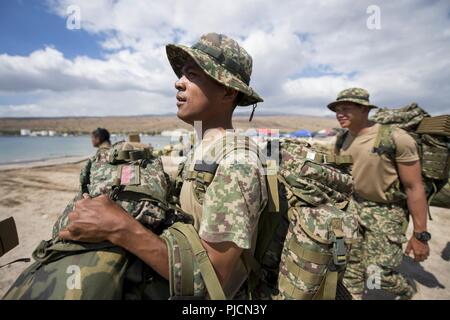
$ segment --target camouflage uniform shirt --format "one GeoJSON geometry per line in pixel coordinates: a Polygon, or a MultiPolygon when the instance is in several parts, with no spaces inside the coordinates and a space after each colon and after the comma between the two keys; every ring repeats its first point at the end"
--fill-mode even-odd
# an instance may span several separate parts
{"type": "MultiPolygon", "coordinates": [[[[230,241],[240,248],[253,252],[256,239],[257,226],[259,217],[267,202],[266,180],[263,174],[256,154],[247,150],[240,148],[230,153],[218,158],[218,166],[213,179],[207,188],[206,192],[198,191],[193,181],[186,181],[189,171],[193,170],[196,160],[205,159],[209,162],[212,149],[221,152],[222,146],[219,151],[217,145],[225,136],[216,132],[206,134],[200,145],[189,153],[182,173],[183,183],[180,196],[180,205],[183,210],[194,216],[196,229],[203,240],[212,243],[217,243],[230,241]]],[[[248,276],[241,260],[240,261],[232,273],[228,284],[224,289],[228,298],[234,297],[236,293],[248,276]]],[[[235,133],[227,133],[225,138],[235,137],[235,133]]],[[[200,285],[198,289],[204,286],[200,285]]]]}

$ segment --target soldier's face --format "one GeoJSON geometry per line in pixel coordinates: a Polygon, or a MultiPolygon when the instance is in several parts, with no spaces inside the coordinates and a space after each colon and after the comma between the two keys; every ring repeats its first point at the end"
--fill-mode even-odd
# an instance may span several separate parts
{"type": "Polygon", "coordinates": [[[91,140],[93,147],[97,147],[101,144],[100,142],[100,138],[94,135],[91,135],[91,140]]]}
{"type": "Polygon", "coordinates": [[[223,97],[225,90],[224,86],[215,81],[211,78],[197,65],[193,59],[189,59],[182,69],[182,77],[175,83],[175,87],[178,91],[176,96],[177,100],[177,106],[178,110],[177,115],[183,121],[193,125],[195,121],[207,121],[217,115],[217,108],[220,108],[221,101],[221,97],[223,97]]]}
{"type": "Polygon", "coordinates": [[[357,105],[353,103],[342,103],[335,107],[336,118],[342,128],[349,128],[353,125],[358,125],[365,122],[367,119],[367,112],[366,108],[357,105]]]}

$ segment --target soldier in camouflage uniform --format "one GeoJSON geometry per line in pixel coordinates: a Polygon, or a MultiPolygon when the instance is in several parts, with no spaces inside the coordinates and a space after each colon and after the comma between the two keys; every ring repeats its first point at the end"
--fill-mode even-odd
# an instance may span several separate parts
{"type": "MultiPolygon", "coordinates": [[[[252,251],[256,238],[256,228],[259,216],[267,201],[267,192],[260,164],[255,154],[238,147],[232,155],[224,154],[221,158],[216,155],[222,151],[222,141],[232,141],[241,139],[232,131],[232,115],[236,105],[243,106],[253,105],[264,100],[249,86],[252,69],[252,58],[235,40],[220,34],[211,33],[203,36],[194,46],[170,45],[166,47],[167,55],[172,67],[179,79],[176,83],[177,96],[178,117],[190,125],[200,120],[202,128],[196,132],[202,139],[189,156],[180,177],[184,180],[181,187],[180,204],[182,209],[194,216],[196,229],[227,298],[240,297],[241,288],[247,276],[242,260],[243,251],[252,251]],[[208,154],[212,154],[218,165],[213,178],[205,192],[200,195],[197,191],[194,179],[190,179],[190,174],[194,165],[203,161],[208,154]]],[[[75,209],[69,217],[70,225],[60,233],[61,238],[90,242],[97,242],[107,240],[131,252],[141,259],[165,279],[170,280],[171,295],[180,295],[181,278],[180,249],[175,238],[165,232],[162,238],[144,228],[106,197],[99,199],[84,199],[76,203],[75,209]]],[[[205,297],[205,286],[195,263],[192,272],[195,279],[194,296],[205,297]]]]}
{"type": "Polygon", "coordinates": [[[414,287],[400,274],[395,269],[400,265],[403,255],[402,244],[407,242],[405,232],[408,210],[414,225],[414,234],[408,242],[405,254],[413,252],[416,261],[424,261],[429,255],[427,224],[427,203],[421,176],[420,164],[416,143],[407,133],[400,129],[394,129],[392,136],[395,146],[395,154],[389,157],[374,148],[379,132],[380,125],[369,121],[368,116],[370,110],[377,107],[369,103],[369,92],[360,88],[350,88],[339,93],[336,101],[329,104],[328,108],[336,113],[336,117],[342,127],[348,130],[337,138],[335,152],[340,155],[351,155],[353,159],[352,173],[355,185],[355,200],[361,204],[362,208],[359,214],[360,232],[360,240],[352,247],[350,260],[343,282],[356,299],[362,298],[365,280],[374,284],[377,277],[382,282],[379,288],[390,292],[402,299],[411,299],[415,292],[414,287]]]}

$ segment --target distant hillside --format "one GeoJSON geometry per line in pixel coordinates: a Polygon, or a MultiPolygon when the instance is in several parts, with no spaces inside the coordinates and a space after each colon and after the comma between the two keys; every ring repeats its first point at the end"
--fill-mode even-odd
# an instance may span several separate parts
{"type": "MultiPolygon", "coordinates": [[[[172,130],[178,128],[185,128],[189,130],[190,126],[184,123],[174,115],[168,116],[138,116],[116,117],[78,117],[56,118],[0,118],[0,133],[5,134],[18,134],[20,129],[39,130],[53,130],[59,132],[76,133],[74,134],[89,133],[97,127],[103,127],[108,129],[112,133],[120,133],[135,132],[153,134],[157,134],[164,130],[172,130]]],[[[250,123],[247,116],[235,116],[233,123],[235,128],[270,128],[279,129],[283,131],[291,131],[299,129],[318,130],[325,128],[337,127],[338,125],[335,119],[320,117],[289,115],[265,116],[255,115],[254,119],[250,123]]]]}

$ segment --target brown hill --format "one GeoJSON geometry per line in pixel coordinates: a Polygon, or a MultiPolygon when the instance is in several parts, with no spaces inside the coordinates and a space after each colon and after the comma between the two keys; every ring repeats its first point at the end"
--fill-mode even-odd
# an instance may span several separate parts
{"type": "MultiPolygon", "coordinates": [[[[178,128],[185,128],[189,130],[190,126],[184,123],[174,115],[166,116],[137,116],[115,117],[110,116],[104,117],[78,117],[56,118],[0,118],[0,133],[7,134],[18,134],[20,129],[41,130],[53,130],[59,132],[78,133],[88,133],[98,127],[103,127],[114,133],[138,132],[142,133],[157,134],[164,130],[172,130],[178,128]]],[[[292,115],[262,116],[256,115],[251,123],[248,120],[248,116],[236,116],[233,122],[235,127],[244,129],[251,128],[268,128],[279,129],[283,131],[291,131],[299,129],[318,130],[325,128],[329,128],[338,126],[336,120],[331,118],[292,115]]]]}

